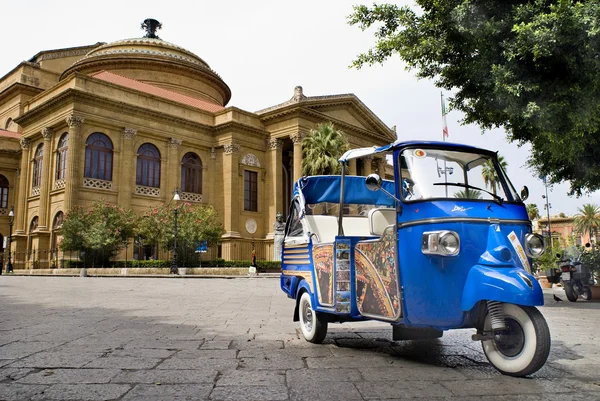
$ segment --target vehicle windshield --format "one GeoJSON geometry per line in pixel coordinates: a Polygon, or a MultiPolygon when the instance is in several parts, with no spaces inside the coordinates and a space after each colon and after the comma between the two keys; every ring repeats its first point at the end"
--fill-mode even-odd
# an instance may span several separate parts
{"type": "Polygon", "coordinates": [[[416,149],[405,149],[400,154],[400,161],[402,181],[402,198],[406,201],[414,201],[432,199],[458,198],[480,200],[490,200],[500,203],[507,200],[519,200],[520,198],[504,174],[494,162],[491,156],[483,154],[443,149],[433,149],[420,148],[416,149]]]}

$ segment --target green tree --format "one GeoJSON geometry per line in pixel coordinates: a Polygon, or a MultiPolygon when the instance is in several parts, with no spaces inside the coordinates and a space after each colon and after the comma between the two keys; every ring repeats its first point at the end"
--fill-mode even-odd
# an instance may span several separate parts
{"type": "Polygon", "coordinates": [[[574,220],[575,226],[576,231],[584,235],[588,232],[591,237],[596,233],[600,227],[600,206],[593,204],[584,204],[583,207],[579,208],[574,220]]]}
{"type": "Polygon", "coordinates": [[[455,198],[468,199],[481,199],[482,195],[480,191],[471,189],[467,189],[456,192],[454,195],[455,198]]]}
{"type": "Polygon", "coordinates": [[[551,183],[570,181],[570,193],[575,195],[600,189],[600,105],[600,28],[600,3],[596,0],[545,0],[523,1],[489,0],[414,0],[420,9],[416,10],[391,4],[375,4],[371,7],[355,6],[353,14],[348,17],[348,23],[364,29],[375,27],[376,46],[357,57],[353,64],[357,69],[366,64],[382,63],[391,56],[399,55],[419,78],[433,79],[437,86],[455,93],[450,107],[464,112],[464,123],[478,123],[482,128],[505,127],[509,139],[520,145],[529,143],[533,149],[527,164],[542,175],[548,175],[551,183]]]}
{"type": "MultiPolygon", "coordinates": [[[[498,186],[500,182],[500,178],[498,177],[496,168],[494,165],[492,160],[490,159],[483,164],[482,169],[482,175],[485,185],[491,188],[493,194],[496,194],[498,186]]],[[[499,155],[498,158],[498,162],[502,169],[505,170],[508,164],[504,159],[504,157],[499,155]]]]}
{"type": "Polygon", "coordinates": [[[174,212],[177,208],[178,217],[177,221],[178,233],[178,251],[182,251],[182,255],[201,241],[206,241],[209,246],[217,243],[225,232],[218,220],[218,214],[211,205],[195,204],[184,202],[178,204],[162,205],[153,207],[148,210],[140,217],[138,225],[138,233],[146,244],[159,244],[163,249],[168,250],[172,248],[174,239],[174,212]]]}
{"type": "Polygon", "coordinates": [[[62,227],[63,240],[60,245],[64,251],[84,251],[86,261],[93,263],[103,263],[108,261],[116,255],[124,246],[127,239],[133,236],[136,224],[136,217],[131,209],[127,209],[100,200],[93,203],[90,207],[86,208],[78,205],[72,208],[66,215],[62,227]]]}
{"type": "Polygon", "coordinates": [[[346,135],[343,131],[337,130],[331,122],[318,124],[316,129],[312,130],[302,141],[303,154],[302,167],[302,174],[306,176],[315,175],[320,175],[341,174],[341,165],[338,161],[341,156],[349,149],[348,141],[346,135]]]}
{"type": "Polygon", "coordinates": [[[540,217],[539,212],[539,210],[537,204],[527,204],[526,206],[527,212],[529,219],[533,221],[534,220],[540,217]]]}

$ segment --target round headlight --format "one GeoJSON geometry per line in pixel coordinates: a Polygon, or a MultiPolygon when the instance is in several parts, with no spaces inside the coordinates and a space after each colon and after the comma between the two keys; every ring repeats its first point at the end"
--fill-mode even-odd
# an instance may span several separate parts
{"type": "Polygon", "coordinates": [[[533,234],[529,233],[531,234],[526,234],[525,239],[525,248],[527,255],[533,258],[538,258],[544,254],[545,250],[545,244],[543,238],[538,234],[533,234]]]}
{"type": "Polygon", "coordinates": [[[454,255],[458,254],[460,245],[459,239],[457,235],[453,232],[448,231],[442,234],[439,239],[439,249],[443,254],[450,255],[454,255]]]}

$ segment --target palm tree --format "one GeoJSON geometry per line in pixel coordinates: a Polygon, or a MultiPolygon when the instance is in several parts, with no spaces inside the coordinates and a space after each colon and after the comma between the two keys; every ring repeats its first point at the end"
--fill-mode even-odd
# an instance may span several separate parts
{"type": "Polygon", "coordinates": [[[303,154],[302,167],[302,174],[307,176],[310,175],[320,175],[339,174],[341,171],[341,165],[337,160],[350,148],[345,133],[335,129],[332,122],[318,124],[316,129],[312,130],[302,141],[303,154]]]}
{"type": "MultiPolygon", "coordinates": [[[[500,180],[497,174],[497,172],[492,160],[491,159],[484,163],[482,170],[482,176],[486,187],[490,187],[495,196],[500,180]]],[[[506,170],[507,164],[503,156],[498,155],[498,162],[500,166],[504,170],[506,170]]]]}
{"type": "Polygon", "coordinates": [[[471,189],[465,189],[467,190],[462,190],[455,193],[454,196],[455,198],[470,199],[481,199],[482,195],[480,191],[471,189]]]}
{"type": "Polygon", "coordinates": [[[589,233],[590,239],[597,231],[600,227],[600,206],[593,204],[584,204],[582,208],[578,208],[578,213],[575,217],[574,222],[576,231],[584,235],[586,232],[589,233]]]}
{"type": "Polygon", "coordinates": [[[527,212],[529,219],[533,221],[534,220],[540,217],[539,212],[538,206],[535,204],[527,204],[526,206],[527,212]]]}

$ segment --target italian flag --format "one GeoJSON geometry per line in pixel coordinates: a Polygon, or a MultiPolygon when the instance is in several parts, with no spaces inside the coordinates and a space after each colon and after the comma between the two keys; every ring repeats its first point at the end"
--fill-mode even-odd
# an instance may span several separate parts
{"type": "Polygon", "coordinates": [[[443,93],[441,93],[441,106],[442,112],[443,132],[443,137],[444,139],[448,137],[449,136],[447,124],[446,117],[447,112],[444,100],[443,93]]]}

